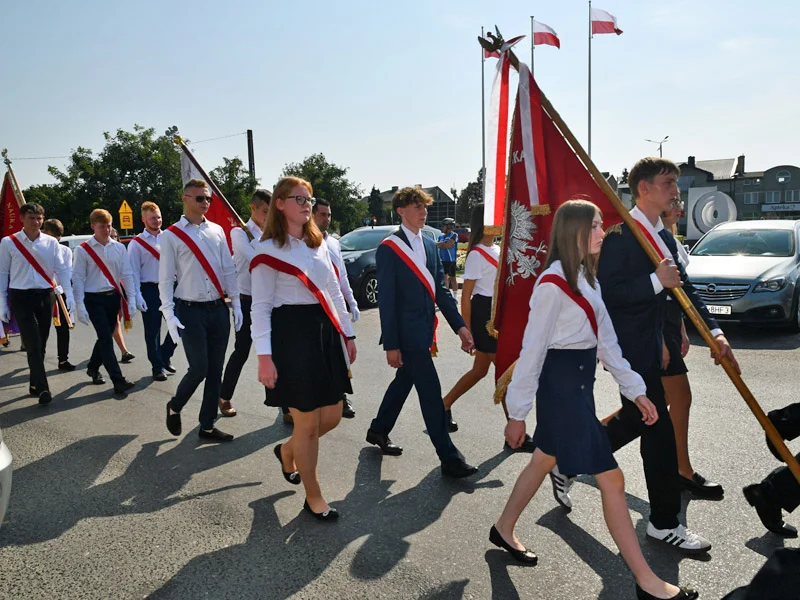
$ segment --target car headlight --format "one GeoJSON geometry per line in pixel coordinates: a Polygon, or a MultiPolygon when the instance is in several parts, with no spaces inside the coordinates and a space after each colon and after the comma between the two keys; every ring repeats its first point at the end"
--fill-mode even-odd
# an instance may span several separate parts
{"type": "Polygon", "coordinates": [[[756,284],[753,291],[756,292],[776,292],[782,289],[786,284],[787,278],[782,276],[760,281],[756,284]]]}

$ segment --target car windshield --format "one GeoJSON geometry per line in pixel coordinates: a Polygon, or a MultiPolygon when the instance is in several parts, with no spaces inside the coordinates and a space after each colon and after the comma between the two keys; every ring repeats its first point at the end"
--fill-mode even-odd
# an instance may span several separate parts
{"type": "Polygon", "coordinates": [[[758,229],[754,230],[724,230],[712,231],[701,240],[692,250],[691,254],[695,256],[763,256],[786,257],[793,256],[795,252],[793,231],[787,230],[777,230],[758,229]]]}
{"type": "Polygon", "coordinates": [[[339,239],[340,245],[342,251],[362,251],[376,248],[382,240],[392,233],[392,229],[363,229],[350,232],[339,239]]]}

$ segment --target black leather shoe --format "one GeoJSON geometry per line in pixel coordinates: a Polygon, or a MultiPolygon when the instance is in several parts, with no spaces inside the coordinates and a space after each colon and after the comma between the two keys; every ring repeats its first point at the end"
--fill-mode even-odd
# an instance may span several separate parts
{"type": "Polygon", "coordinates": [[[533,552],[527,549],[521,551],[513,547],[506,542],[494,525],[490,529],[489,539],[492,544],[509,552],[518,562],[532,566],[537,564],[538,558],[533,552]]]}
{"type": "Polygon", "coordinates": [[[510,446],[507,441],[503,443],[506,451],[516,452],[533,453],[536,448],[531,436],[527,433],[524,440],[520,446],[515,449],[510,446]]]}
{"type": "Polygon", "coordinates": [[[52,400],[52,396],[50,392],[48,391],[43,391],[39,394],[38,398],[39,404],[44,405],[49,404],[52,400]]]}
{"type": "Polygon", "coordinates": [[[126,352],[122,354],[121,358],[121,362],[125,364],[129,363],[136,358],[135,357],[135,356],[129,352],[126,352]]]}
{"type": "Polygon", "coordinates": [[[114,394],[124,395],[130,390],[135,387],[135,383],[134,383],[124,378],[114,382],[114,394]]]}
{"type": "Polygon", "coordinates": [[[154,373],[153,374],[153,379],[160,382],[167,381],[167,377],[164,371],[159,371],[154,373]]]}
{"type": "Polygon", "coordinates": [[[225,433],[214,427],[211,431],[207,431],[202,429],[199,430],[199,438],[206,440],[218,442],[229,442],[233,440],[234,436],[230,434],[225,433]]]}
{"type": "Polygon", "coordinates": [[[274,452],[281,465],[281,470],[282,474],[286,481],[292,484],[297,485],[301,484],[301,479],[300,475],[298,471],[291,472],[287,472],[283,471],[283,462],[282,458],[281,449],[283,444],[279,444],[274,448],[274,452]]]}
{"type": "Polygon", "coordinates": [[[708,480],[695,471],[691,479],[679,475],[680,484],[683,489],[690,492],[699,498],[711,500],[722,500],[724,496],[724,490],[720,484],[708,480]]]}
{"type": "Polygon", "coordinates": [[[798,538],[798,533],[796,528],[785,523],[782,518],[781,507],[776,504],[765,494],[761,484],[753,484],[743,488],[743,493],[748,503],[755,508],[760,519],[765,528],[779,536],[786,538],[798,538]]]}
{"type": "Polygon", "coordinates": [[[452,410],[446,410],[446,421],[447,427],[449,432],[457,432],[459,428],[457,422],[455,422],[452,416],[452,410]]]}
{"type": "Polygon", "coordinates": [[[173,365],[171,361],[169,361],[164,365],[164,369],[170,373],[174,374],[178,371],[177,370],[173,365]]]}
{"type": "Polygon", "coordinates": [[[182,429],[180,413],[170,414],[170,406],[168,401],[166,406],[167,412],[166,420],[166,424],[167,428],[172,435],[177,436],[181,435],[182,429]]]}
{"type": "Polygon", "coordinates": [[[387,435],[379,434],[370,429],[367,432],[366,440],[368,443],[379,446],[383,453],[386,455],[398,456],[402,454],[403,448],[393,443],[387,435]]]}
{"type": "Polygon", "coordinates": [[[342,405],[342,417],[345,418],[350,419],[354,418],[356,414],[352,405],[348,398],[346,396],[341,400],[343,400],[342,405]]]}
{"type": "MultiPolygon", "coordinates": [[[[699,597],[699,593],[687,587],[680,587],[680,592],[667,600],[694,600],[699,597]]],[[[658,597],[652,595],[640,588],[638,584],[636,586],[636,595],[638,600],[659,600],[658,597]]]]}
{"type": "Polygon", "coordinates": [[[58,370],[65,371],[74,371],[76,367],[67,360],[68,361],[59,362],[58,366],[58,370]]]}
{"type": "Polygon", "coordinates": [[[94,371],[87,368],[87,374],[92,380],[92,384],[97,385],[102,385],[106,383],[106,381],[103,377],[98,371],[94,371]]]}
{"type": "Polygon", "coordinates": [[[317,513],[313,511],[306,500],[303,507],[305,510],[319,520],[328,522],[332,521],[336,521],[339,517],[339,513],[335,508],[331,508],[327,511],[321,513],[317,513]]]}
{"type": "Polygon", "coordinates": [[[477,473],[478,468],[470,465],[462,459],[452,459],[454,460],[444,461],[441,464],[441,471],[443,475],[454,478],[465,478],[477,473]]]}

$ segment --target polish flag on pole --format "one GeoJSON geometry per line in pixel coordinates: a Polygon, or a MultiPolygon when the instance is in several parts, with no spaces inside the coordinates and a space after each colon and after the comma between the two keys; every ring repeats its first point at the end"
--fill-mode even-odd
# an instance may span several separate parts
{"type": "Polygon", "coordinates": [[[617,25],[617,18],[606,11],[600,9],[592,8],[591,11],[591,26],[592,34],[609,34],[614,33],[618,35],[622,34],[623,32],[617,25]]]}
{"type": "Polygon", "coordinates": [[[552,28],[545,24],[534,20],[534,26],[533,41],[534,45],[549,45],[554,46],[560,49],[560,41],[556,33],[552,28]]]}

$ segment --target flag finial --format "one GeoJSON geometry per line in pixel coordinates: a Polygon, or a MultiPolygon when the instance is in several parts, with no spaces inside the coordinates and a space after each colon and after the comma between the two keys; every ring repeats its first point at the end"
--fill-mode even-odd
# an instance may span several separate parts
{"type": "Polygon", "coordinates": [[[10,166],[12,161],[8,158],[8,152],[7,148],[3,148],[1,152],[0,150],[0,155],[2,155],[3,161],[6,166],[10,166]]]}

